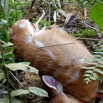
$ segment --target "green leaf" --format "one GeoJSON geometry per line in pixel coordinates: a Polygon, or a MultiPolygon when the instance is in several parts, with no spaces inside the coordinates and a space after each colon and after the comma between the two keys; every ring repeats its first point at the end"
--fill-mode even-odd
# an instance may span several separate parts
{"type": "Polygon", "coordinates": [[[6,43],[2,46],[5,47],[9,47],[14,45],[10,42],[6,43]]]}
{"type": "Polygon", "coordinates": [[[12,103],[24,103],[19,100],[20,99],[15,98],[10,99],[12,100],[12,103]]]}
{"type": "Polygon", "coordinates": [[[100,55],[94,55],[94,57],[99,59],[103,56],[100,55]]]}
{"type": "Polygon", "coordinates": [[[6,0],[5,4],[5,8],[6,20],[8,20],[8,12],[9,4],[9,0],[6,0]]]}
{"type": "Polygon", "coordinates": [[[6,67],[13,71],[21,70],[34,73],[38,74],[38,70],[35,68],[27,65],[27,61],[25,65],[25,63],[13,63],[6,65],[6,67]]]}
{"type": "Polygon", "coordinates": [[[92,75],[90,74],[85,74],[82,76],[90,77],[92,75]]]}
{"type": "Polygon", "coordinates": [[[30,62],[18,62],[21,64],[28,66],[30,65],[30,62]]]}
{"type": "Polygon", "coordinates": [[[0,21],[1,26],[2,25],[7,24],[7,21],[3,19],[0,21]]]}
{"type": "Polygon", "coordinates": [[[89,73],[93,73],[93,70],[86,70],[85,72],[86,74],[89,73]]]}
{"type": "Polygon", "coordinates": [[[99,49],[101,48],[99,48],[94,51],[99,52],[101,52],[99,51],[103,52],[103,48],[99,49]]]}
{"type": "Polygon", "coordinates": [[[5,48],[5,52],[4,50],[5,54],[8,53],[12,53],[14,48],[12,47],[9,47],[5,48]]]}
{"type": "Polygon", "coordinates": [[[40,88],[36,87],[30,87],[28,88],[30,92],[42,97],[48,97],[48,93],[44,90],[40,88]]]}
{"type": "Polygon", "coordinates": [[[82,69],[88,69],[88,67],[84,66],[83,65],[82,69]]]}
{"type": "MultiPolygon", "coordinates": [[[[44,26],[45,25],[46,26],[50,26],[52,24],[46,20],[41,20],[40,23],[44,26]]],[[[42,29],[42,28],[41,27],[41,29],[42,29]]]]}
{"type": "Polygon", "coordinates": [[[98,2],[99,3],[96,3],[94,4],[90,13],[90,15],[91,19],[95,21],[96,23],[96,25],[97,23],[102,30],[103,30],[103,4],[98,2]]]}
{"type": "Polygon", "coordinates": [[[103,52],[93,52],[93,55],[103,55],[103,52]]]}
{"type": "Polygon", "coordinates": [[[4,73],[0,73],[0,80],[4,79],[5,77],[4,73]]]}
{"type": "Polygon", "coordinates": [[[103,65],[99,64],[95,67],[98,68],[103,68],[103,65]]]}
{"type": "Polygon", "coordinates": [[[19,89],[12,91],[11,94],[12,97],[23,95],[30,93],[28,90],[20,89],[19,89]]]}
{"type": "Polygon", "coordinates": [[[85,78],[84,81],[89,81],[91,79],[89,78],[85,78]]]}
{"type": "Polygon", "coordinates": [[[9,99],[7,98],[2,98],[1,100],[0,98],[0,103],[9,103],[9,99]]]}
{"type": "Polygon", "coordinates": [[[103,45],[100,45],[99,48],[103,48],[103,45]]]}
{"type": "Polygon", "coordinates": [[[2,56],[0,54],[0,59],[2,59],[2,56]]]}
{"type": "Polygon", "coordinates": [[[14,54],[8,53],[9,54],[5,54],[5,59],[14,58],[14,54]]]}
{"type": "Polygon", "coordinates": [[[103,71],[99,69],[95,69],[94,71],[103,75],[103,71]]]}
{"type": "Polygon", "coordinates": [[[93,76],[91,76],[90,78],[91,80],[95,80],[97,79],[93,76]]]}
{"type": "Polygon", "coordinates": [[[100,79],[98,75],[96,74],[98,73],[93,73],[92,76],[93,74],[93,78],[94,76],[96,80],[99,80],[100,79]]]}
{"type": "MultiPolygon", "coordinates": [[[[9,98],[2,98],[1,100],[0,98],[0,103],[10,103],[9,100],[9,98]]],[[[10,99],[12,100],[12,103],[23,103],[21,101],[15,98],[10,99]]]]}
{"type": "Polygon", "coordinates": [[[14,4],[14,0],[9,0],[11,4],[15,5],[14,4]]]}
{"type": "Polygon", "coordinates": [[[4,18],[5,20],[5,14],[4,10],[0,5],[0,19],[4,18]]]}
{"type": "Polygon", "coordinates": [[[4,8],[4,0],[1,0],[0,5],[1,3],[2,8],[4,8]]]}
{"type": "Polygon", "coordinates": [[[103,68],[103,61],[101,60],[99,60],[98,63],[98,65],[102,65],[103,68]]]}
{"type": "Polygon", "coordinates": [[[93,57],[91,58],[85,59],[84,63],[87,62],[85,63],[93,62],[97,62],[98,60],[98,59],[93,57]]]}
{"type": "Polygon", "coordinates": [[[6,64],[14,63],[14,62],[13,58],[9,58],[9,59],[5,61],[5,65],[6,64]]]}
{"type": "Polygon", "coordinates": [[[2,84],[6,83],[6,78],[2,80],[2,84]]]}
{"type": "Polygon", "coordinates": [[[83,80],[87,82],[86,83],[87,85],[90,81],[91,82],[90,78],[86,78],[83,80]]]}
{"type": "Polygon", "coordinates": [[[94,66],[98,64],[96,63],[99,61],[90,61],[92,62],[88,62],[84,63],[86,64],[94,66]]]}
{"type": "MultiPolygon", "coordinates": [[[[88,69],[86,70],[92,69],[92,70],[96,68],[94,67],[92,67],[88,66],[90,67],[83,66],[82,69],[88,69]]],[[[94,63],[89,63],[92,64],[94,63]]],[[[87,62],[87,64],[88,64],[88,63],[87,62]]]]}

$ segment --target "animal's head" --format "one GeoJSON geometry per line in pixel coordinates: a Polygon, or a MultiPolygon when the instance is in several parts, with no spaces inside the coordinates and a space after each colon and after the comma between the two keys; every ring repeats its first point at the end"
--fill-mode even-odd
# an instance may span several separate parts
{"type": "Polygon", "coordinates": [[[49,88],[52,94],[53,92],[54,96],[50,101],[49,103],[85,103],[78,100],[79,99],[72,97],[74,96],[68,95],[68,96],[63,92],[63,88],[62,84],[51,76],[43,75],[42,77],[43,81],[49,88]]]}
{"type": "Polygon", "coordinates": [[[50,91],[52,94],[53,95],[54,95],[50,101],[49,103],[70,103],[68,102],[69,100],[65,94],[64,95],[62,84],[60,82],[56,80],[51,76],[44,75],[43,77],[42,75],[42,78],[45,84],[49,87],[50,91]]]}
{"type": "Polygon", "coordinates": [[[32,25],[28,20],[24,19],[20,20],[19,20],[15,22],[10,30],[9,29],[10,38],[13,38],[15,36],[30,35],[33,35],[34,31],[34,29],[32,25]]]}

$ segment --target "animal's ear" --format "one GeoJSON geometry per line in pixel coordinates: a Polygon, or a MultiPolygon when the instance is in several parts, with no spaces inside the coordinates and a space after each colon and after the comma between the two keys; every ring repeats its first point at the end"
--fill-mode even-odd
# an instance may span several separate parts
{"type": "Polygon", "coordinates": [[[61,93],[63,93],[63,88],[61,83],[51,76],[43,75],[42,77],[43,81],[48,87],[56,90],[60,92],[61,93]]]}
{"type": "Polygon", "coordinates": [[[59,92],[62,93],[63,93],[63,87],[61,83],[57,81],[56,83],[56,87],[59,92]]]}
{"type": "Polygon", "coordinates": [[[50,88],[56,89],[56,83],[57,81],[51,76],[43,75],[42,78],[43,82],[50,88]]]}

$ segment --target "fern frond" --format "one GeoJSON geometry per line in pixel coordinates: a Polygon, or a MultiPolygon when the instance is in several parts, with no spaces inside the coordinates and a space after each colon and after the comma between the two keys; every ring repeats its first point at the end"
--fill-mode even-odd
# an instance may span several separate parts
{"type": "Polygon", "coordinates": [[[91,82],[91,80],[100,80],[100,79],[103,74],[103,69],[102,71],[103,67],[103,43],[97,47],[93,53],[93,56],[95,57],[91,58],[85,59],[85,62],[83,63],[87,64],[81,68],[83,69],[87,69],[86,70],[84,74],[85,79],[84,79],[86,82],[87,83],[91,82]]]}

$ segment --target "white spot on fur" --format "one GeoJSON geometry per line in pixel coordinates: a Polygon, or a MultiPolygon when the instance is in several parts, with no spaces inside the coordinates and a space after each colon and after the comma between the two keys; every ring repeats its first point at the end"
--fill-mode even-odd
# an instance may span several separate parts
{"type": "Polygon", "coordinates": [[[32,41],[32,36],[26,36],[25,40],[24,41],[28,43],[31,43],[32,41]]]}
{"type": "Polygon", "coordinates": [[[44,43],[43,45],[40,41],[36,40],[35,41],[36,45],[39,47],[44,47],[44,43]]]}
{"type": "Polygon", "coordinates": [[[18,25],[20,29],[23,29],[27,26],[25,24],[21,23],[18,25]]]}
{"type": "Polygon", "coordinates": [[[56,57],[52,52],[51,50],[45,48],[45,49],[50,57],[54,60],[56,59],[56,57]]]}
{"type": "Polygon", "coordinates": [[[80,70],[79,70],[77,71],[76,71],[73,75],[69,81],[68,79],[68,83],[73,82],[77,79],[78,79],[80,72],[80,70]]]}
{"type": "Polygon", "coordinates": [[[56,59],[56,57],[52,52],[51,50],[47,49],[44,45],[44,44],[37,40],[35,40],[36,45],[39,47],[45,47],[41,49],[44,49],[50,57],[54,60],[56,59]]]}

